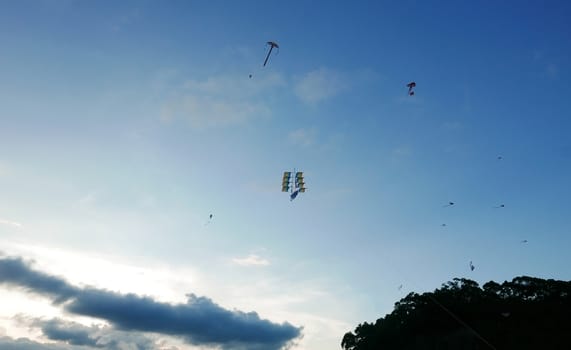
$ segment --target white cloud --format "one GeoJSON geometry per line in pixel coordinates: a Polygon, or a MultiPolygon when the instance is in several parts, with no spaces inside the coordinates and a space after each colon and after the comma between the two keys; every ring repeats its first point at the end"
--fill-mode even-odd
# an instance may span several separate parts
{"type": "Polygon", "coordinates": [[[181,120],[187,122],[192,128],[199,129],[237,125],[245,123],[250,121],[267,117],[272,113],[264,96],[272,90],[284,85],[283,79],[277,74],[271,74],[264,77],[259,77],[255,79],[249,79],[245,77],[212,77],[205,80],[189,80],[184,83],[183,88],[178,91],[173,98],[163,106],[160,118],[166,122],[181,120]]]}
{"type": "Polygon", "coordinates": [[[294,145],[307,148],[311,147],[313,151],[322,152],[330,152],[339,150],[343,145],[345,141],[345,135],[341,133],[322,134],[315,128],[301,128],[292,131],[287,134],[287,138],[288,142],[294,145]]]}
{"type": "Polygon", "coordinates": [[[246,257],[242,258],[236,258],[232,259],[232,262],[238,265],[243,266],[266,266],[270,264],[270,262],[266,259],[260,257],[260,256],[253,254],[251,254],[246,257]]]}
{"type": "Polygon", "coordinates": [[[228,102],[221,99],[209,97],[187,95],[176,101],[170,103],[164,107],[161,116],[162,121],[184,120],[193,128],[200,129],[215,127],[220,127],[240,124],[253,119],[269,115],[269,109],[264,105],[260,103],[238,102],[228,102]]]}
{"type": "Polygon", "coordinates": [[[22,224],[18,222],[13,221],[0,218],[0,224],[5,225],[12,226],[17,228],[21,228],[22,226],[22,224]]]}
{"type": "Polygon", "coordinates": [[[304,102],[311,104],[317,103],[335,96],[348,87],[343,76],[338,72],[325,68],[320,68],[306,74],[295,86],[295,93],[304,102]]]}
{"type": "Polygon", "coordinates": [[[315,143],[316,139],[316,135],[317,133],[315,129],[310,129],[300,128],[289,133],[288,136],[289,141],[294,144],[306,147],[311,145],[315,143]]]}

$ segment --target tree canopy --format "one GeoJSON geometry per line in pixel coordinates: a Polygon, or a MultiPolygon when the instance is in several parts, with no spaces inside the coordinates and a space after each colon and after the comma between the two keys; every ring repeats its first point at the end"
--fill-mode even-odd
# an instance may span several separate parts
{"type": "Polygon", "coordinates": [[[345,334],[340,345],[344,350],[423,350],[468,349],[472,350],[513,349],[571,349],[571,282],[522,276],[501,284],[491,281],[480,287],[477,282],[467,279],[454,279],[435,291],[421,294],[411,293],[396,303],[392,312],[374,323],[363,323],[358,325],[354,331],[345,334]]]}

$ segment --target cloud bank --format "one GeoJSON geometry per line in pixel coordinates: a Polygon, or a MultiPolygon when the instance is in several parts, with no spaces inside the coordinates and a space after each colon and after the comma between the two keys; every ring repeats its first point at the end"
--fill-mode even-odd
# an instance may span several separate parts
{"type": "MultiPolygon", "coordinates": [[[[217,346],[223,349],[260,349],[275,350],[288,347],[295,339],[301,336],[301,329],[288,323],[277,324],[260,318],[258,313],[226,310],[208,298],[189,294],[187,302],[183,304],[172,304],[156,301],[149,297],[132,294],[122,294],[111,291],[88,287],[75,287],[62,278],[50,275],[32,269],[30,264],[17,257],[1,257],[0,262],[0,284],[13,287],[51,299],[54,305],[58,305],[71,314],[92,317],[107,321],[117,330],[124,331],[149,332],[178,337],[192,345],[217,346]]],[[[44,329],[53,336],[71,341],[88,343],[93,340],[88,333],[80,332],[76,329],[64,329],[52,326],[44,329]]]]}

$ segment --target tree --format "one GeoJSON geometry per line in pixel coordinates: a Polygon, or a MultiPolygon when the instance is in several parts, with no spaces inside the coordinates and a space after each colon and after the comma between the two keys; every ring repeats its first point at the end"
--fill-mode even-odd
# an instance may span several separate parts
{"type": "Polygon", "coordinates": [[[433,292],[419,294],[411,293],[396,303],[392,312],[374,323],[360,323],[353,332],[346,333],[341,342],[341,347],[346,350],[445,350],[516,349],[520,350],[535,349],[571,349],[571,282],[544,279],[522,276],[501,284],[491,281],[484,284],[481,289],[475,281],[457,278],[444,284],[433,292]]]}

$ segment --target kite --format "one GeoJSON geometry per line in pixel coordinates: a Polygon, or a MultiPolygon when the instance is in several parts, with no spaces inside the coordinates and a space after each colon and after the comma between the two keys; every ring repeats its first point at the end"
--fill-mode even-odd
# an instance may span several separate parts
{"type": "Polygon", "coordinates": [[[416,87],[416,83],[414,82],[415,81],[411,82],[406,85],[409,89],[408,90],[408,94],[411,96],[415,95],[414,94],[413,88],[416,87]]]}
{"type": "Polygon", "coordinates": [[[263,66],[265,67],[267,63],[271,53],[274,48],[277,48],[279,53],[279,46],[276,42],[268,41],[267,44],[268,46],[269,44],[270,48],[265,59],[263,66]]]}
{"type": "Polygon", "coordinates": [[[498,206],[493,207],[496,208],[504,208],[505,206],[505,204],[502,204],[498,206]]]}
{"type": "Polygon", "coordinates": [[[444,223],[440,225],[443,227],[446,227],[448,225],[444,223]]]}
{"type": "Polygon", "coordinates": [[[523,240],[519,243],[528,243],[528,241],[526,238],[525,240],[523,240]]]}
{"type": "Polygon", "coordinates": [[[448,204],[443,206],[443,207],[447,207],[452,206],[456,203],[452,202],[449,202],[448,204]]]}
{"type": "MultiPolygon", "coordinates": [[[[276,48],[278,51],[279,53],[279,46],[277,43],[272,41],[269,41],[266,43],[269,47],[270,45],[270,48],[265,58],[263,65],[263,67],[265,67],[274,48],[276,48]]],[[[249,74],[249,75],[250,80],[253,76],[253,74],[249,74]]]]}
{"type": "Polygon", "coordinates": [[[497,160],[502,160],[503,158],[500,154],[498,157],[497,155],[497,160]]]}
{"type": "Polygon", "coordinates": [[[210,214],[207,223],[205,223],[205,227],[206,226],[211,223],[213,216],[213,214],[210,214]]]}
{"type": "Polygon", "coordinates": [[[401,291],[403,287],[402,283],[400,286],[399,284],[398,290],[401,291]]]}
{"type": "Polygon", "coordinates": [[[475,267],[472,262],[471,260],[469,265],[472,272],[475,268],[475,267]]]}
{"type": "Polygon", "coordinates": [[[290,201],[293,201],[300,193],[304,193],[306,190],[305,184],[303,176],[303,172],[291,172],[287,171],[283,173],[282,182],[282,192],[290,192],[290,201]]]}

